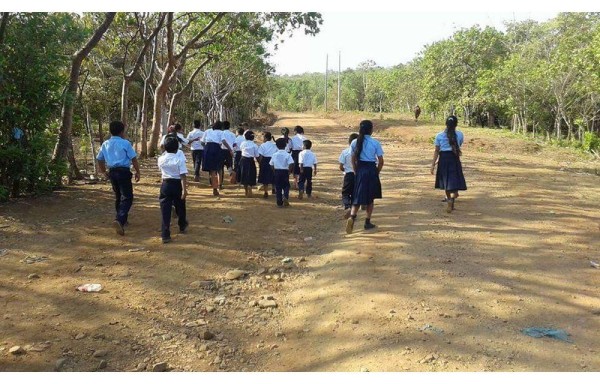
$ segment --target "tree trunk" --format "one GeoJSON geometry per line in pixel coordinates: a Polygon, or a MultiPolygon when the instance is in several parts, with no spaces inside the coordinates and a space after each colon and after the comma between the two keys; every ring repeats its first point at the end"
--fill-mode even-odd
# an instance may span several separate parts
{"type": "Polygon", "coordinates": [[[103,122],[101,116],[98,121],[98,123],[99,139],[100,143],[103,143],[104,141],[104,135],[102,125],[103,127],[103,122]]]}
{"type": "Polygon", "coordinates": [[[80,50],[73,56],[72,61],[68,85],[66,91],[61,114],[62,120],[58,138],[51,161],[55,163],[68,157],[71,170],[71,175],[77,178],[81,178],[80,174],[74,159],[72,144],[72,123],[74,102],[77,94],[77,89],[81,66],[83,61],[98,43],[112,22],[115,16],[116,12],[106,13],[105,20],[96,30],[92,36],[81,50],[80,50]]]}
{"type": "Polygon", "coordinates": [[[96,163],[96,153],[94,141],[94,137],[93,130],[91,126],[91,120],[89,111],[87,107],[85,108],[86,114],[85,119],[87,132],[90,140],[90,144],[92,152],[92,158],[93,170],[94,174],[97,174],[96,163]]]}
{"type": "Polygon", "coordinates": [[[126,131],[128,128],[127,120],[128,114],[127,116],[128,108],[128,95],[129,85],[131,81],[131,77],[127,76],[124,76],[122,81],[121,104],[121,117],[120,115],[121,122],[125,125],[126,131]]]}
{"type": "Polygon", "coordinates": [[[10,16],[10,12],[2,12],[2,16],[0,20],[0,47],[3,43],[4,38],[6,31],[6,27],[7,27],[10,16]]]}

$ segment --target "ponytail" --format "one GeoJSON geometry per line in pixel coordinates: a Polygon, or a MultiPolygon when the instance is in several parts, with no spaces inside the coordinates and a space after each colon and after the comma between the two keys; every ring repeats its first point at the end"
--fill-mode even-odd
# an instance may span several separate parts
{"type": "Polygon", "coordinates": [[[456,129],[458,121],[456,116],[449,116],[446,121],[446,134],[453,152],[457,157],[460,157],[462,153],[459,145],[457,140],[456,129]]]}
{"type": "Polygon", "coordinates": [[[360,161],[360,156],[363,149],[365,135],[372,135],[373,123],[369,120],[362,120],[359,125],[359,135],[357,139],[355,150],[357,161],[360,161]]]}

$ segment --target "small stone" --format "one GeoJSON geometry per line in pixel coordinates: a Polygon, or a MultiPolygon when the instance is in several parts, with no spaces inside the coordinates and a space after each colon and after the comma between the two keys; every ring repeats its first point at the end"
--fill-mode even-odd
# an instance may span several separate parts
{"type": "Polygon", "coordinates": [[[67,360],[66,358],[59,358],[55,363],[55,370],[58,371],[62,369],[62,368],[65,364],[67,360]]]}
{"type": "Polygon", "coordinates": [[[436,360],[437,358],[437,356],[430,354],[431,355],[427,355],[426,357],[419,361],[419,363],[423,364],[430,363],[436,360]]]}
{"type": "Polygon", "coordinates": [[[165,362],[159,362],[161,363],[154,364],[152,368],[152,371],[155,372],[164,372],[167,370],[168,364],[165,362]]]}
{"type": "Polygon", "coordinates": [[[93,353],[93,357],[98,358],[105,357],[108,353],[108,351],[106,350],[98,350],[93,353]]]}
{"type": "Polygon", "coordinates": [[[273,300],[260,300],[258,303],[260,308],[275,308],[279,305],[273,300]]]}
{"type": "Polygon", "coordinates": [[[215,336],[214,333],[211,332],[207,330],[202,333],[202,339],[205,340],[210,340],[214,339],[215,336]]]}
{"type": "Polygon", "coordinates": [[[86,337],[86,334],[84,333],[80,333],[75,336],[75,340],[80,340],[86,337]]]}
{"type": "Polygon", "coordinates": [[[207,312],[211,313],[215,311],[215,307],[211,306],[206,306],[206,308],[205,308],[207,312]]]}
{"type": "Polygon", "coordinates": [[[362,367],[361,370],[361,372],[370,372],[368,368],[364,367],[362,367]]]}
{"type": "Polygon", "coordinates": [[[222,361],[222,359],[218,356],[214,359],[213,364],[217,365],[221,363],[222,361]]]}
{"type": "Polygon", "coordinates": [[[236,270],[238,269],[234,270],[231,270],[226,273],[225,278],[225,279],[230,280],[235,280],[240,278],[241,277],[245,276],[248,272],[241,270],[236,270]]]}
{"type": "Polygon", "coordinates": [[[105,369],[107,366],[108,365],[106,360],[101,360],[97,367],[97,370],[105,369]]]}
{"type": "Polygon", "coordinates": [[[254,307],[259,303],[255,300],[251,300],[249,303],[249,307],[254,307]]]}
{"type": "Polygon", "coordinates": [[[351,324],[359,324],[359,320],[355,319],[352,319],[351,322],[351,324]]]}
{"type": "Polygon", "coordinates": [[[284,333],[280,331],[279,331],[275,333],[275,336],[278,337],[283,337],[284,335],[284,333]]]}
{"type": "Polygon", "coordinates": [[[191,328],[200,326],[207,325],[207,322],[203,319],[199,319],[197,320],[185,323],[185,327],[191,328]]]}
{"type": "Polygon", "coordinates": [[[409,314],[407,317],[407,320],[414,320],[414,317],[413,316],[409,314]]]}
{"type": "Polygon", "coordinates": [[[305,238],[304,239],[305,242],[310,242],[314,240],[313,237],[307,237],[305,238]]]}
{"type": "Polygon", "coordinates": [[[29,274],[28,277],[29,280],[35,279],[39,279],[40,277],[39,275],[34,273],[35,274],[29,274]]]}
{"type": "Polygon", "coordinates": [[[289,257],[285,257],[287,258],[282,259],[282,262],[283,264],[290,263],[294,260],[293,259],[289,257]]]}
{"type": "Polygon", "coordinates": [[[139,371],[145,371],[147,367],[147,364],[145,363],[140,363],[136,366],[136,370],[139,371]]]}
{"type": "Polygon", "coordinates": [[[301,257],[299,260],[299,262],[305,262],[306,260],[306,258],[305,257],[301,257]]]}
{"type": "Polygon", "coordinates": [[[14,346],[9,349],[9,353],[13,354],[14,355],[19,355],[24,354],[26,353],[25,349],[20,346],[14,346]]]}
{"type": "Polygon", "coordinates": [[[202,344],[198,347],[198,351],[203,352],[207,351],[208,350],[208,346],[206,344],[202,344]]]}
{"type": "Polygon", "coordinates": [[[225,304],[226,300],[227,299],[223,296],[218,296],[212,301],[216,304],[221,305],[225,304]]]}

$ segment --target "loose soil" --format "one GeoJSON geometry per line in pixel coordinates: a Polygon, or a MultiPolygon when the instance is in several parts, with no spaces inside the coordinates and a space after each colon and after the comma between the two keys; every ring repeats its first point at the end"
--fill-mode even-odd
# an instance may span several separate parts
{"type": "Polygon", "coordinates": [[[453,213],[447,214],[429,171],[432,154],[431,138],[441,127],[407,121],[376,120],[375,137],[383,143],[386,163],[381,174],[384,198],[377,201],[373,221],[379,227],[371,232],[362,230],[362,210],[353,235],[345,234],[340,199],[342,176],[336,160],[359,120],[342,115],[323,118],[314,115],[282,113],[271,130],[278,135],[279,127],[303,125],[320,162],[312,199],[298,200],[294,192],[290,208],[278,209],[272,196],[263,200],[261,191],[246,199],[242,189],[227,184],[220,198],[214,198],[205,178],[191,185],[188,200],[189,233],[174,235],[171,244],[160,243],[158,196],[160,178],[154,158],[143,162],[142,180],[134,186],[135,199],[125,237],[117,236],[111,228],[114,206],[109,183],[73,185],[44,197],[19,200],[0,206],[0,313],[0,371],[254,371],[576,371],[600,370],[600,270],[592,267],[590,261],[600,262],[600,195],[597,163],[568,150],[543,146],[491,130],[464,128],[463,165],[469,189],[460,195],[453,213]],[[571,343],[548,338],[535,339],[520,332],[529,326],[562,329],[570,334],[571,343]],[[75,291],[83,283],[101,283],[104,289],[96,294],[75,291]],[[23,354],[10,353],[14,346],[22,346],[23,354]],[[263,308],[257,304],[274,303],[278,306],[263,308]]]}

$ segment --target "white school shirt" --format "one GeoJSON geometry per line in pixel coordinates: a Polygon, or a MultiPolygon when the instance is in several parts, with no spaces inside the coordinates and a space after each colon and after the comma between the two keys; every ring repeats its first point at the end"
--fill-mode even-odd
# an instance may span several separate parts
{"type": "MultiPolygon", "coordinates": [[[[189,142],[182,134],[178,132],[177,134],[179,146],[179,149],[182,149],[182,144],[188,145],[189,143],[189,142]]],[[[167,135],[163,135],[159,144],[161,146],[163,146],[167,135]]]]}
{"type": "MultiPolygon", "coordinates": [[[[234,149],[234,144],[236,140],[236,136],[235,135],[232,131],[228,130],[224,130],[226,131],[223,131],[223,138],[229,145],[232,150],[234,149]]],[[[221,148],[226,150],[228,148],[223,144],[222,143],[221,148]]]]}
{"type": "Polygon", "coordinates": [[[199,138],[200,139],[191,143],[191,149],[194,150],[203,150],[204,148],[203,144],[201,143],[204,133],[205,132],[198,128],[194,128],[187,136],[187,140],[190,141],[193,139],[199,138]]]}
{"type": "Polygon", "coordinates": [[[161,155],[158,159],[158,166],[161,171],[162,177],[164,179],[180,179],[182,174],[186,174],[188,173],[185,161],[185,156],[181,150],[176,153],[170,153],[166,152],[161,155]]]}
{"type": "Polygon", "coordinates": [[[277,150],[272,156],[269,164],[277,170],[289,170],[289,165],[295,164],[291,155],[285,150],[277,150]]]}
{"type": "Polygon", "coordinates": [[[223,131],[219,130],[214,130],[211,128],[204,132],[203,141],[204,143],[208,143],[212,142],[213,143],[222,144],[223,136],[223,131]]]}
{"type": "Polygon", "coordinates": [[[257,145],[251,140],[246,140],[241,144],[240,149],[241,147],[241,153],[242,157],[254,158],[259,156],[259,149],[257,145]]]}
{"type": "Polygon", "coordinates": [[[301,151],[299,155],[299,159],[298,163],[303,165],[301,166],[303,167],[313,167],[313,165],[318,164],[316,156],[311,150],[307,149],[302,151],[301,151]]]}
{"type": "Polygon", "coordinates": [[[234,151],[239,152],[241,151],[241,147],[240,149],[241,144],[245,141],[245,139],[244,135],[239,135],[237,136],[236,136],[234,145],[235,145],[234,151]]]}
{"type": "Polygon", "coordinates": [[[278,150],[276,145],[275,143],[271,141],[267,141],[259,146],[259,155],[261,155],[264,157],[272,157],[273,154],[278,150]]]}
{"type": "Polygon", "coordinates": [[[291,144],[291,149],[294,150],[302,150],[303,148],[303,141],[306,140],[305,136],[302,134],[297,134],[291,138],[292,146],[291,144]]]}
{"type": "Polygon", "coordinates": [[[339,163],[343,165],[344,169],[344,173],[354,173],[354,171],[352,165],[352,147],[348,147],[342,151],[339,158],[339,163]]]}

